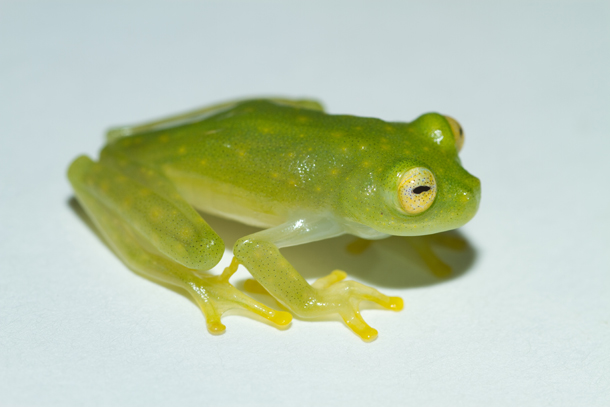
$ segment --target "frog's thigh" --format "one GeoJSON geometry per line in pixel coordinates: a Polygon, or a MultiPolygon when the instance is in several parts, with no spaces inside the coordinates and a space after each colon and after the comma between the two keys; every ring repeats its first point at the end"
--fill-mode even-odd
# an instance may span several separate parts
{"type": "MultiPolygon", "coordinates": [[[[199,121],[219,112],[230,109],[243,102],[247,102],[247,100],[236,100],[181,113],[161,119],[134,125],[122,126],[110,129],[106,136],[108,141],[123,137],[135,135],[174,127],[199,121]]],[[[313,110],[324,111],[323,107],[318,101],[304,99],[298,100],[275,98],[270,99],[270,101],[286,104],[291,106],[305,108],[313,110]]]]}
{"type": "Polygon", "coordinates": [[[150,249],[154,250],[151,245],[146,245],[142,238],[138,238],[136,231],[118,215],[106,206],[82,184],[80,179],[75,175],[72,167],[70,179],[73,184],[78,200],[86,211],[113,250],[130,268],[139,273],[170,284],[184,286],[191,279],[192,271],[149,251],[150,249]]]}
{"type": "Polygon", "coordinates": [[[135,135],[174,127],[202,120],[225,109],[229,109],[237,105],[240,101],[231,101],[223,103],[205,107],[181,113],[171,116],[156,120],[133,125],[123,126],[113,128],[108,131],[106,137],[109,142],[117,138],[135,135]]]}
{"type": "Polygon", "coordinates": [[[121,259],[132,269],[140,274],[183,288],[191,294],[202,310],[206,318],[208,328],[211,333],[222,333],[225,329],[220,320],[223,313],[230,309],[241,308],[255,313],[277,325],[287,325],[291,319],[290,314],[273,310],[245,295],[229,284],[228,279],[235,270],[228,270],[220,276],[205,276],[196,274],[191,270],[159,254],[124,217],[124,213],[118,213],[96,195],[108,192],[105,187],[100,186],[100,190],[87,180],[91,176],[98,181],[106,179],[98,174],[93,176],[98,165],[86,157],[80,157],[72,165],[69,171],[69,176],[79,200],[109,244],[121,259]]]}
{"type": "MultiPolygon", "coordinates": [[[[141,183],[135,181],[130,177],[109,166],[94,162],[83,156],[74,161],[69,170],[68,175],[79,199],[86,194],[85,205],[88,212],[94,205],[87,205],[88,199],[97,202],[96,207],[103,206],[119,221],[130,227],[143,242],[172,260],[190,269],[209,270],[219,262],[224,252],[224,244],[218,236],[188,204],[177,194],[170,198],[159,194],[141,183]]],[[[95,219],[98,214],[93,211],[90,215],[95,219]]]]}

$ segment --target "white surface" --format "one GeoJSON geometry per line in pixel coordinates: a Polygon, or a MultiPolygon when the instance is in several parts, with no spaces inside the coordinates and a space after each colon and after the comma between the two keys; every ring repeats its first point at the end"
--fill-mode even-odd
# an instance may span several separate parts
{"type": "MultiPolygon", "coordinates": [[[[610,182],[610,79],[610,14],[608,2],[451,2],[417,5],[400,2],[171,2],[88,3],[82,2],[1,2],[0,16],[0,406],[75,405],[236,405],[354,406],[377,405],[462,406],[610,406],[610,182]],[[457,277],[440,283],[424,276],[419,259],[406,262],[396,254],[397,241],[380,244],[355,261],[342,250],[349,238],[287,250],[289,259],[311,280],[345,264],[351,276],[406,300],[404,312],[364,311],[364,318],[381,333],[373,344],[362,343],[339,322],[296,321],[284,332],[239,315],[225,318],[226,335],[210,337],[198,308],[187,297],[133,275],[112,255],[68,202],[73,195],[64,173],[70,161],[82,152],[96,157],[105,127],[151,118],[236,97],[270,95],[319,97],[331,111],[408,121],[428,110],[441,111],[460,119],[468,135],[462,158],[466,168],[482,179],[483,199],[479,215],[461,231],[475,250],[469,255],[441,254],[452,263],[473,263],[457,277]]],[[[250,229],[213,219],[213,223],[228,242],[250,229]]],[[[233,280],[238,284],[248,275],[242,271],[233,280]]]]}

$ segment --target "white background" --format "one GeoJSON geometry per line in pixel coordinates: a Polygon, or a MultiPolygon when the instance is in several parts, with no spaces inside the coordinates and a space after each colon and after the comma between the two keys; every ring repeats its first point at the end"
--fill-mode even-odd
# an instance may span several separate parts
{"type": "MultiPolygon", "coordinates": [[[[76,405],[333,406],[407,405],[428,406],[610,406],[610,158],[610,6],[606,1],[451,2],[321,1],[29,2],[1,1],[0,10],[0,406],[76,405]],[[310,281],[336,268],[344,268],[351,277],[405,299],[405,310],[399,313],[371,309],[362,314],[381,334],[376,342],[364,344],[339,321],[296,321],[284,332],[244,316],[226,316],[227,333],[217,338],[208,334],[200,311],[186,296],[134,275],[107,249],[81,216],[64,172],[72,159],[83,152],[96,158],[107,126],[144,120],[237,97],[263,95],[320,98],[330,111],[408,121],[429,110],[456,116],[466,130],[466,144],[461,156],[465,167],[482,180],[483,199],[478,216],[460,231],[471,247],[463,252],[438,251],[457,271],[455,277],[441,282],[426,275],[424,266],[400,239],[379,242],[357,259],[344,252],[348,237],[286,250],[286,255],[310,281]]],[[[253,229],[213,218],[209,222],[229,244],[253,229]]],[[[238,287],[248,275],[243,269],[232,279],[238,287]]]]}

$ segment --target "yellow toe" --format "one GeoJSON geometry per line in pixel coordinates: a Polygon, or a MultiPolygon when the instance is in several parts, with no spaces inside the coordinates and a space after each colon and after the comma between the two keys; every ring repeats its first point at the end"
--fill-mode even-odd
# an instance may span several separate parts
{"type": "Polygon", "coordinates": [[[331,277],[332,275],[333,280],[338,281],[340,281],[346,278],[347,277],[347,273],[341,270],[335,270],[327,277],[331,277]]]}
{"type": "Polygon", "coordinates": [[[389,309],[396,311],[401,311],[404,307],[404,301],[399,297],[390,297],[389,309]]]}
{"type": "Polygon", "coordinates": [[[439,261],[433,263],[431,262],[428,264],[433,275],[434,275],[439,278],[446,278],[450,276],[451,274],[451,267],[439,261]]]}
{"type": "Polygon", "coordinates": [[[259,283],[255,280],[253,279],[249,279],[244,282],[244,290],[252,293],[261,294],[265,294],[270,295],[266,289],[259,283]]]}
{"type": "Polygon", "coordinates": [[[277,311],[274,316],[270,317],[269,320],[278,325],[283,326],[287,325],[291,322],[293,317],[291,313],[281,311],[277,311]]]}
{"type": "Polygon", "coordinates": [[[372,241],[359,238],[358,239],[350,243],[346,248],[348,252],[354,255],[357,255],[362,253],[371,245],[372,241]]]}
{"type": "Polygon", "coordinates": [[[369,327],[366,328],[358,332],[355,332],[362,340],[366,342],[370,342],[376,339],[378,335],[378,331],[376,329],[369,327]]]}
{"type": "Polygon", "coordinates": [[[226,328],[222,323],[218,322],[212,322],[207,324],[208,331],[212,334],[214,335],[218,335],[223,334],[226,330],[226,328]]]}

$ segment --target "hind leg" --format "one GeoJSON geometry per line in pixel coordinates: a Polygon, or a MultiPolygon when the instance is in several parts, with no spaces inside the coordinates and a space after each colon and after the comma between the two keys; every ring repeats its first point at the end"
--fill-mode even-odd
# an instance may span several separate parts
{"type": "Polygon", "coordinates": [[[234,264],[220,276],[213,276],[203,273],[218,264],[224,251],[224,244],[218,236],[189,205],[171,191],[171,186],[161,180],[134,180],[128,168],[123,172],[111,165],[95,163],[86,157],[79,157],[70,167],[68,176],[75,190],[78,199],[112,248],[124,263],[139,274],[177,286],[189,292],[203,311],[206,318],[208,328],[211,333],[222,333],[225,329],[220,320],[222,314],[230,309],[239,308],[251,311],[278,325],[287,325],[291,319],[290,314],[273,310],[251,299],[232,286],[228,281],[237,268],[234,264]]]}
{"type": "MultiPolygon", "coordinates": [[[[210,116],[232,108],[245,100],[237,100],[214,105],[178,114],[164,118],[140,124],[128,126],[122,126],[110,129],[107,133],[107,139],[110,141],[120,137],[130,136],[179,126],[184,124],[196,122],[210,116]]],[[[271,98],[267,100],[296,107],[305,108],[314,110],[323,111],[322,105],[318,102],[314,100],[299,100],[275,98],[271,98]]]]}

